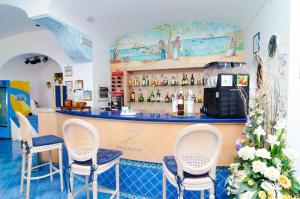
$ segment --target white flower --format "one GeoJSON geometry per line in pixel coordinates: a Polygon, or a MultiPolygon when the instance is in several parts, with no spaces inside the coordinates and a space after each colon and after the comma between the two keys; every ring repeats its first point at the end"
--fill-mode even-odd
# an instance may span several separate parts
{"type": "Polygon", "coordinates": [[[265,190],[265,191],[269,191],[273,192],[275,188],[274,185],[266,181],[265,181],[261,183],[261,188],[265,190]]]}
{"type": "Polygon", "coordinates": [[[267,166],[266,163],[259,160],[254,161],[252,162],[252,166],[253,172],[257,173],[259,172],[263,174],[267,166]]]}
{"type": "Polygon", "coordinates": [[[252,199],[254,194],[255,194],[255,191],[251,192],[252,191],[247,191],[247,192],[240,194],[240,199],[252,199]]]}
{"type": "Polygon", "coordinates": [[[241,148],[238,153],[238,156],[242,158],[244,160],[253,160],[254,158],[255,152],[255,148],[253,147],[246,146],[242,148],[241,148]]]}
{"type": "Polygon", "coordinates": [[[278,120],[275,125],[274,128],[277,130],[285,129],[286,127],[286,121],[282,118],[278,120]]]}
{"type": "Polygon", "coordinates": [[[263,148],[264,149],[257,149],[255,153],[256,156],[261,158],[270,159],[271,159],[271,156],[269,151],[263,148]]]}
{"type": "Polygon", "coordinates": [[[275,145],[279,145],[280,143],[278,140],[278,136],[277,135],[273,135],[269,134],[267,140],[268,143],[273,147],[275,145]]]}
{"type": "Polygon", "coordinates": [[[285,148],[284,147],[283,152],[288,159],[292,161],[296,160],[298,157],[298,155],[296,151],[289,147],[287,148],[285,148]]]}
{"type": "Polygon", "coordinates": [[[267,167],[264,171],[264,177],[265,177],[272,181],[276,181],[279,177],[280,176],[280,172],[275,167],[271,166],[272,167],[267,167]]]}
{"type": "Polygon", "coordinates": [[[261,125],[263,123],[264,119],[262,116],[259,116],[257,119],[257,124],[261,125]]]}
{"type": "Polygon", "coordinates": [[[258,137],[263,136],[267,135],[266,134],[265,130],[261,127],[263,126],[261,126],[257,127],[254,131],[254,134],[258,135],[258,137]]]}

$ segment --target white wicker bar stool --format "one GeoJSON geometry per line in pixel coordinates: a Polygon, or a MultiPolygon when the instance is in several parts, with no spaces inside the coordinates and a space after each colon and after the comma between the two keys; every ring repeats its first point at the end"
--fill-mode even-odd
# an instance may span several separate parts
{"type": "Polygon", "coordinates": [[[49,177],[51,182],[53,182],[53,175],[59,172],[60,176],[60,188],[63,193],[63,178],[62,155],[62,147],[63,139],[53,135],[48,135],[44,136],[34,137],[36,133],[35,131],[25,116],[18,112],[15,112],[20,125],[21,140],[22,154],[22,169],[21,176],[20,195],[24,194],[23,193],[24,179],[27,179],[26,199],[29,199],[30,193],[30,181],[44,178],[49,177]],[[38,165],[32,168],[32,158],[33,154],[43,152],[45,152],[48,151],[49,157],[49,162],[44,164],[38,165]],[[49,165],[50,170],[48,174],[47,174],[41,176],[31,177],[32,170],[47,165],[49,165]],[[59,168],[54,167],[52,163],[51,154],[51,150],[58,150],[59,162],[59,168]],[[27,171],[26,168],[26,159],[27,161],[27,171]]]}
{"type": "Polygon", "coordinates": [[[197,191],[201,191],[201,198],[204,198],[204,190],[209,190],[210,197],[211,199],[215,198],[215,191],[214,189],[216,173],[216,166],[222,146],[222,136],[219,129],[207,124],[196,124],[182,129],[177,135],[173,148],[174,156],[165,156],[162,163],[163,167],[163,199],[166,199],[166,178],[173,186],[177,187],[178,198],[182,199],[184,190],[197,191]]]}
{"type": "Polygon", "coordinates": [[[122,152],[117,150],[103,149],[99,148],[99,134],[96,128],[89,123],[79,119],[68,119],[63,124],[63,133],[66,146],[68,152],[70,175],[69,188],[68,195],[68,199],[72,199],[83,190],[87,188],[87,199],[90,195],[88,190],[92,190],[93,194],[93,199],[97,199],[98,192],[102,192],[111,194],[111,198],[115,197],[119,198],[119,160],[122,152]],[[113,167],[115,165],[116,186],[116,190],[98,189],[97,179],[98,175],[105,172],[113,167]],[[86,185],[81,187],[75,192],[73,192],[74,175],[78,175],[85,176],[86,181],[86,185]]]}

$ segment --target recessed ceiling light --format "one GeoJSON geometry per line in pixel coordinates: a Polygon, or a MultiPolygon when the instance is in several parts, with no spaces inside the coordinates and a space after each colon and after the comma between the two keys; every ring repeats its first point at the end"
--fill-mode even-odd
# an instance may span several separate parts
{"type": "Polygon", "coordinates": [[[95,18],[92,16],[90,16],[86,18],[87,21],[91,23],[95,21],[95,18]]]}

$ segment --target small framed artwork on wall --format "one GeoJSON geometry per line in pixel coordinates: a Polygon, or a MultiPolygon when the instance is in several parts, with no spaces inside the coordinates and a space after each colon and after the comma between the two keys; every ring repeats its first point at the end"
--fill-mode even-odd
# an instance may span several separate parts
{"type": "Polygon", "coordinates": [[[64,72],[65,76],[70,76],[68,77],[73,76],[73,67],[71,66],[65,66],[64,68],[64,72]]]}
{"type": "Polygon", "coordinates": [[[75,80],[75,82],[74,89],[77,90],[83,90],[83,80],[75,80]]]}
{"type": "Polygon", "coordinates": [[[73,81],[65,81],[65,87],[66,85],[68,89],[73,90],[73,81]]]}
{"type": "Polygon", "coordinates": [[[260,32],[257,32],[253,37],[253,54],[257,54],[260,50],[260,32]]]}
{"type": "Polygon", "coordinates": [[[92,91],[90,90],[84,90],[83,93],[83,100],[86,101],[91,101],[92,99],[92,91]]]}

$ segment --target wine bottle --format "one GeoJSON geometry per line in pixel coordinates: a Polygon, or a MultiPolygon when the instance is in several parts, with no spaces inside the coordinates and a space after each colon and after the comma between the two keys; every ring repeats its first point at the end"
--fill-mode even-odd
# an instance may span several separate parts
{"type": "Polygon", "coordinates": [[[183,91],[181,87],[178,99],[178,115],[184,115],[184,100],[183,91]]]}
{"type": "Polygon", "coordinates": [[[185,84],[185,74],[183,72],[182,85],[183,87],[185,84]]]}
{"type": "Polygon", "coordinates": [[[155,102],[155,97],[153,92],[152,90],[150,100],[151,102],[155,102]]]}
{"type": "Polygon", "coordinates": [[[189,81],[186,73],[185,81],[185,85],[188,85],[189,83],[189,81]]]}
{"type": "Polygon", "coordinates": [[[190,84],[193,85],[194,85],[194,77],[192,73],[191,75],[190,84]]]}
{"type": "Polygon", "coordinates": [[[140,93],[139,102],[144,102],[144,98],[143,93],[140,93]]]}
{"type": "Polygon", "coordinates": [[[187,107],[186,106],[186,111],[187,115],[193,115],[194,111],[194,102],[192,90],[190,89],[188,92],[186,103],[187,107]]]}
{"type": "Polygon", "coordinates": [[[146,82],[145,75],[143,75],[142,84],[142,86],[146,86],[146,82]]]}
{"type": "Polygon", "coordinates": [[[160,94],[159,89],[158,89],[156,97],[156,101],[159,102],[160,102],[160,94]]]}
{"type": "Polygon", "coordinates": [[[170,101],[169,95],[167,94],[164,101],[167,103],[171,102],[170,101]]]}
{"type": "Polygon", "coordinates": [[[130,96],[130,101],[133,102],[135,102],[135,93],[133,89],[130,96]]]}

